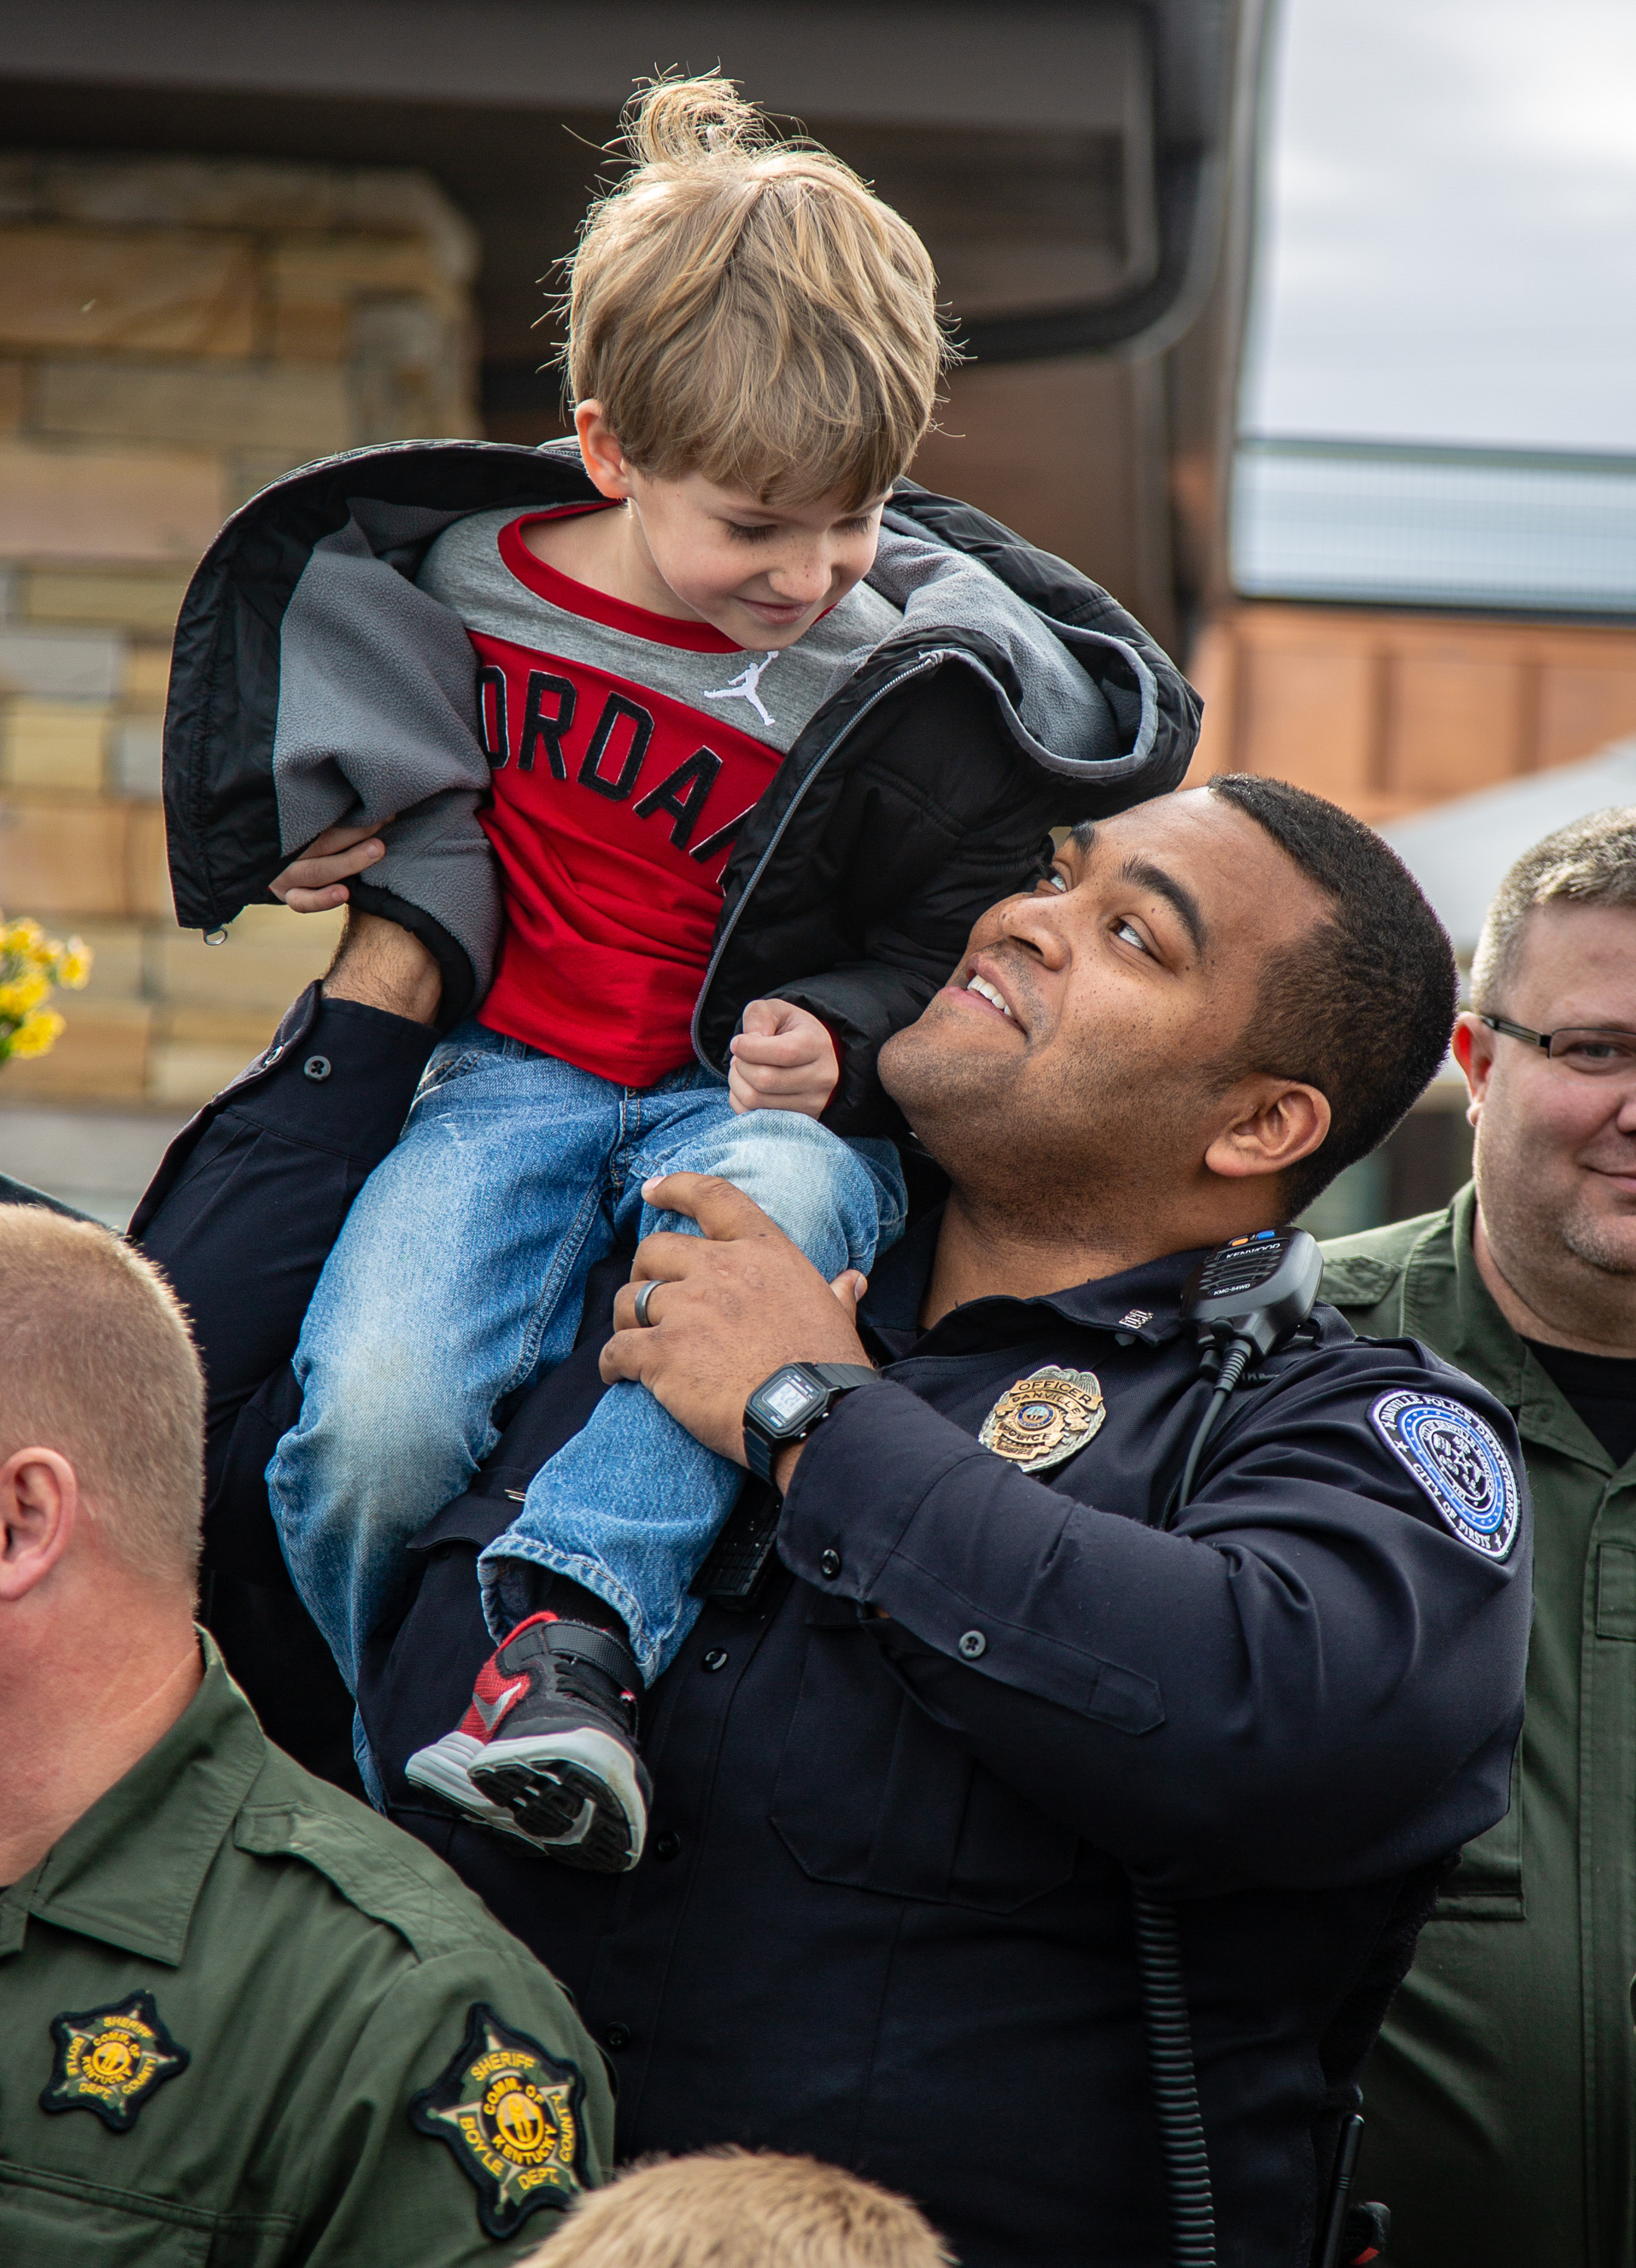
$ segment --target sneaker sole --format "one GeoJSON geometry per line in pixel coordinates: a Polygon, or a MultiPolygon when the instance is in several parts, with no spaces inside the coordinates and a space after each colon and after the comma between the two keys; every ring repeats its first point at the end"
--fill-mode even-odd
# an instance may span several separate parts
{"type": "Polygon", "coordinates": [[[635,1867],[645,1842],[647,1808],[631,1754],[620,1743],[588,1727],[490,1742],[468,1770],[472,1785],[484,1796],[504,1808],[531,1842],[561,1863],[586,1871],[617,1873],[635,1867]]]}
{"type": "Polygon", "coordinates": [[[512,1839],[534,1844],[508,1810],[484,1797],[473,1785],[467,1766],[483,1753],[483,1744],[470,1736],[455,1732],[412,1756],[405,1768],[405,1778],[416,1786],[432,1793],[470,1822],[512,1839]]]}

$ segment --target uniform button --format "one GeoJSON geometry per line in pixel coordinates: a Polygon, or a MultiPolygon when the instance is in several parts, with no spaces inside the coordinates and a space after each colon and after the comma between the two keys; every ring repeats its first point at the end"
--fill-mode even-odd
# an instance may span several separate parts
{"type": "Polygon", "coordinates": [[[330,1076],[332,1066],[328,1058],[321,1055],[314,1055],[307,1059],[303,1065],[304,1075],[310,1080],[320,1083],[330,1076]]]}
{"type": "Polygon", "coordinates": [[[631,2035],[628,2027],[619,2023],[611,2023],[606,2029],[603,2036],[606,2045],[612,2051],[620,2051],[630,2043],[631,2035]]]}
{"type": "Polygon", "coordinates": [[[711,1647],[702,1656],[701,1666],[705,1672],[718,1672],[726,1667],[730,1657],[725,1649],[719,1647],[711,1647]]]}
{"type": "Polygon", "coordinates": [[[962,1635],[958,1641],[958,1651],[962,1657],[969,1660],[976,1660],[985,1653],[987,1646],[986,1636],[978,1630],[970,1630],[962,1635]]]}
{"type": "Polygon", "coordinates": [[[679,1854],[682,1845],[682,1838],[676,1830],[665,1830],[655,1838],[653,1847],[655,1858],[661,1862],[672,1860],[679,1854]]]}
{"type": "Polygon", "coordinates": [[[843,1561],[840,1552],[832,1547],[827,1549],[822,1553],[819,1563],[822,1573],[827,1578],[832,1580],[837,1577],[842,1571],[843,1561]]]}

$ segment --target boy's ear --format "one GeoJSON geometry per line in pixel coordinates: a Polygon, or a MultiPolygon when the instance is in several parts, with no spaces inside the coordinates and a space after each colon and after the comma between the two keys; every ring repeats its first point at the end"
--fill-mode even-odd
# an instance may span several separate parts
{"type": "Polygon", "coordinates": [[[578,404],[575,413],[575,424],[583,462],[588,476],[601,493],[612,501],[624,501],[632,494],[629,469],[621,445],[603,415],[601,403],[592,398],[578,404]]]}

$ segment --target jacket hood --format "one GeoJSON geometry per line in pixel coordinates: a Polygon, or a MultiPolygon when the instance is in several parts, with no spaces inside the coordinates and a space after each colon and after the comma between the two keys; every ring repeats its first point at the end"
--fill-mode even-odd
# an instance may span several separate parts
{"type": "Polygon", "coordinates": [[[1021,752],[1045,770],[1077,778],[1140,777],[1162,728],[1153,672],[1135,644],[1106,632],[1083,628],[1024,600],[977,557],[925,536],[908,514],[888,510],[870,584],[903,613],[903,637],[959,632],[984,639],[1000,650],[1012,667],[993,687],[1008,726],[1021,752]],[[1006,688],[1013,682],[1020,689],[1014,701],[1006,688]]]}

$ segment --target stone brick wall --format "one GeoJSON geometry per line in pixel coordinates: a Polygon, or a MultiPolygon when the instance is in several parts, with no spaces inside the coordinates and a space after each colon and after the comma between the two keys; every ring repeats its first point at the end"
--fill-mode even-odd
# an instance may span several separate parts
{"type": "Polygon", "coordinates": [[[94,1102],[181,1111],[210,1094],[262,1043],[284,1005],[328,961],[341,917],[298,917],[273,906],[247,909],[219,949],[175,927],[165,865],[158,757],[171,635],[190,571],[228,512],[282,471],[335,450],[397,437],[476,434],[469,284],[477,252],[471,231],[429,177],[411,172],[245,162],[0,154],[0,906],[83,934],[98,953],[91,989],[63,1001],[70,1028],[50,1056],[0,1071],[0,1104],[94,1102]]]}

